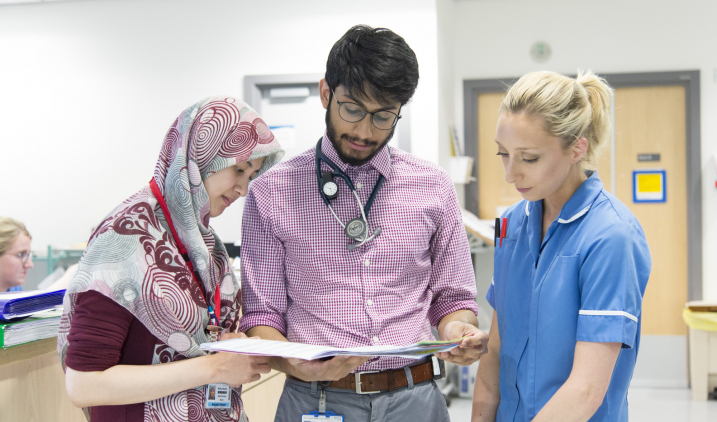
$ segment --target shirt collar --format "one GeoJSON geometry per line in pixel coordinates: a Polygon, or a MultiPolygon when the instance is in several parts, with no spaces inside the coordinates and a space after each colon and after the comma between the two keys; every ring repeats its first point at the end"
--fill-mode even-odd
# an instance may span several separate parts
{"type": "MultiPolygon", "coordinates": [[[[563,207],[558,217],[558,223],[565,224],[571,223],[586,214],[590,209],[597,196],[603,190],[603,185],[598,176],[597,171],[587,170],[584,172],[588,177],[581,185],[566,203],[563,207]]],[[[534,202],[526,201],[525,210],[526,216],[530,216],[531,212],[535,211],[537,205],[541,207],[542,212],[542,201],[538,201],[534,202]]]]}
{"type": "Polygon", "coordinates": [[[322,141],[321,149],[322,153],[339,167],[342,171],[346,172],[349,167],[360,170],[371,167],[378,171],[384,178],[388,179],[391,173],[392,166],[391,163],[391,157],[388,145],[384,147],[368,162],[360,166],[356,167],[351,166],[343,162],[339,157],[333,145],[329,139],[327,134],[325,131],[322,141]]]}

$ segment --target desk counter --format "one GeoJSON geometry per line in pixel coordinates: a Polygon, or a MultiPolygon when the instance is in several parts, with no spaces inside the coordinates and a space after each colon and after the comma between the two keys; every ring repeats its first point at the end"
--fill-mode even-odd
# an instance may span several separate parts
{"type": "Polygon", "coordinates": [[[57,338],[51,338],[0,350],[0,421],[37,421],[84,422],[85,418],[81,410],[73,406],[67,395],[65,387],[65,379],[56,350],[57,346],[57,338]]]}

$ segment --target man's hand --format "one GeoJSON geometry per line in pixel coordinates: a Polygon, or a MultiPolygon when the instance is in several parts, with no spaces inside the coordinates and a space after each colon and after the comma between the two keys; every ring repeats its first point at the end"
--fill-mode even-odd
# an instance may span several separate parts
{"type": "MultiPolygon", "coordinates": [[[[371,358],[365,357],[336,356],[329,360],[317,360],[309,361],[293,358],[271,357],[272,368],[307,382],[316,381],[332,381],[340,379],[344,377],[366,362],[371,358]]],[[[272,327],[266,326],[255,326],[246,332],[252,336],[257,336],[264,339],[279,341],[288,341],[279,331],[272,327]]]]}
{"type": "Polygon", "coordinates": [[[336,356],[328,360],[315,360],[309,361],[292,358],[285,359],[293,368],[291,375],[308,382],[315,381],[333,381],[338,380],[346,376],[370,359],[369,357],[345,356],[336,356]]]}
{"type": "Polygon", "coordinates": [[[481,356],[487,352],[488,335],[473,325],[462,321],[451,321],[446,324],[441,336],[441,340],[454,340],[465,337],[457,347],[448,352],[435,353],[435,356],[446,361],[454,363],[463,366],[467,366],[479,360],[481,356]]]}

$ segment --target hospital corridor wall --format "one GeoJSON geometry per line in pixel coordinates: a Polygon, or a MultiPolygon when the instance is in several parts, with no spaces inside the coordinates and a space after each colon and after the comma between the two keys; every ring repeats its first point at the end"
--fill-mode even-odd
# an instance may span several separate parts
{"type": "MultiPolygon", "coordinates": [[[[114,206],[146,185],[154,170],[157,154],[167,130],[184,107],[210,95],[224,94],[242,98],[245,75],[323,74],[331,45],[350,27],[359,23],[391,28],[407,40],[421,62],[421,81],[411,102],[412,153],[431,162],[438,162],[438,123],[431,117],[437,114],[438,85],[435,0],[365,1],[359,9],[353,4],[327,0],[262,2],[250,0],[218,0],[210,2],[195,0],[89,0],[0,5],[0,58],[13,66],[0,66],[0,91],[6,100],[0,104],[0,114],[3,127],[1,179],[23,181],[0,185],[2,214],[19,217],[33,234],[33,248],[41,252],[49,245],[57,247],[86,242],[93,229],[114,206]]],[[[211,223],[225,242],[239,241],[241,202],[211,223]]],[[[314,143],[323,133],[323,108],[318,110],[320,132],[310,136],[314,143]]]]}

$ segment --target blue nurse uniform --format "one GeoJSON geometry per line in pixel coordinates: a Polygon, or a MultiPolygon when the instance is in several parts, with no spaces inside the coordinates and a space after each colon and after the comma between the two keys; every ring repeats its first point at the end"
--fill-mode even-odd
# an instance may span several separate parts
{"type": "Polygon", "coordinates": [[[639,346],[642,300],[650,272],[651,262],[648,246],[640,224],[630,211],[612,195],[604,190],[596,172],[585,172],[589,176],[567,202],[542,239],[543,202],[522,201],[508,209],[504,215],[508,221],[508,236],[495,251],[494,277],[486,298],[496,312],[501,342],[500,353],[500,403],[496,421],[531,421],[569,377],[572,368],[576,341],[599,342],[618,342],[622,345],[604,401],[590,421],[628,421],[627,389],[631,380],[639,346]]]}

